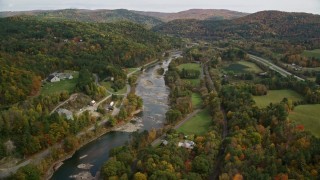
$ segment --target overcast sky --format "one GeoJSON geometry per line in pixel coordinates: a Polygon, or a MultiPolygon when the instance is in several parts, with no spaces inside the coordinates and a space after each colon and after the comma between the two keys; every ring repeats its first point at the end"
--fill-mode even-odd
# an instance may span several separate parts
{"type": "Polygon", "coordinates": [[[279,10],[293,12],[304,12],[320,14],[320,0],[0,0],[0,11],[12,11],[35,10],[40,10],[63,9],[69,8],[88,9],[119,9],[121,8],[126,9],[148,11],[173,12],[195,8],[210,9],[227,9],[250,13],[265,10],[279,10]]]}

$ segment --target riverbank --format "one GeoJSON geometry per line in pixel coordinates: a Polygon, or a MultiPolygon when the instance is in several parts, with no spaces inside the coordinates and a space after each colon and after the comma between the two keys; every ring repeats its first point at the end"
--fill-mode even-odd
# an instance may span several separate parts
{"type": "Polygon", "coordinates": [[[103,165],[109,158],[109,153],[111,149],[125,144],[130,138],[131,133],[137,130],[148,130],[162,127],[165,120],[165,114],[168,108],[167,103],[167,97],[169,93],[169,89],[165,85],[164,79],[153,76],[154,72],[160,67],[167,69],[172,58],[168,58],[170,59],[160,64],[157,62],[151,63],[151,67],[145,65],[143,73],[141,70],[137,71],[139,77],[135,86],[136,90],[134,91],[129,91],[136,93],[136,95],[141,97],[143,101],[143,113],[141,109],[133,114],[140,113],[137,117],[130,116],[129,121],[124,121],[115,127],[109,129],[110,132],[106,132],[105,135],[93,142],[75,152],[73,156],[67,160],[65,160],[63,165],[56,171],[54,173],[52,177],[54,179],[64,179],[74,175],[78,175],[85,172],[76,167],[80,164],[86,164],[88,163],[94,165],[89,171],[94,177],[103,165]],[[146,86],[144,82],[152,83],[154,85],[146,86]],[[81,160],[79,158],[85,155],[89,155],[81,160]]]}
{"type": "MultiPolygon", "coordinates": [[[[53,175],[54,172],[58,170],[63,163],[63,161],[64,161],[72,157],[75,153],[75,152],[91,142],[106,134],[113,131],[117,131],[120,129],[121,129],[126,132],[127,131],[129,131],[130,133],[132,127],[126,125],[131,124],[132,124],[131,121],[134,120],[134,116],[142,112],[142,109],[139,109],[132,113],[132,115],[125,121],[126,123],[121,122],[115,126],[113,127],[108,128],[104,128],[95,136],[91,138],[83,143],[76,149],[67,154],[63,157],[60,159],[55,161],[50,167],[47,171],[44,177],[44,179],[45,179],[49,180],[53,175]]],[[[89,133],[93,132],[91,131],[83,135],[84,136],[90,136],[89,133]]]]}

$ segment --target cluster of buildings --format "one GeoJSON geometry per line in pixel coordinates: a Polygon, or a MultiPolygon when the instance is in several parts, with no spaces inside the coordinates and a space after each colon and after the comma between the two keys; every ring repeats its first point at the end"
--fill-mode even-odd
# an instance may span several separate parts
{"type": "MultiPolygon", "coordinates": [[[[188,149],[193,149],[195,146],[196,145],[195,142],[194,142],[190,140],[186,140],[178,142],[178,147],[182,147],[188,149]]],[[[170,143],[166,140],[162,140],[162,145],[166,145],[165,146],[169,144],[170,143]]]]}
{"type": "Polygon", "coordinates": [[[69,79],[73,79],[73,78],[72,74],[68,73],[59,73],[55,72],[55,73],[50,74],[47,79],[48,82],[59,82],[61,80],[69,79]]]}

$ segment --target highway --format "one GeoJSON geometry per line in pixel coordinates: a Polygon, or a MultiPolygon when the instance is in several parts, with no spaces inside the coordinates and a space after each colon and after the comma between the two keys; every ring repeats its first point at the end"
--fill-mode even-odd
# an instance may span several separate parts
{"type": "Polygon", "coordinates": [[[292,76],[301,81],[305,81],[304,79],[292,74],[293,73],[291,73],[280,67],[272,63],[272,62],[260,57],[252,55],[253,54],[248,54],[250,59],[251,59],[257,62],[261,63],[266,66],[270,68],[269,69],[273,70],[277,72],[283,76],[285,77],[292,76]]]}

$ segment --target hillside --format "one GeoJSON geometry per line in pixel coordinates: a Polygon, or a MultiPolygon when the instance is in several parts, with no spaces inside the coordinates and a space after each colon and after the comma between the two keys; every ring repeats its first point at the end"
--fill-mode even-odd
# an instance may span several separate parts
{"type": "Polygon", "coordinates": [[[162,23],[162,21],[156,18],[135,13],[131,11],[123,9],[113,10],[96,10],[74,9],[66,9],[64,10],[41,11],[32,11],[10,12],[0,12],[0,17],[7,17],[23,15],[31,16],[35,16],[39,18],[50,19],[60,19],[74,20],[84,22],[108,22],[125,21],[129,21],[150,26],[154,26],[162,23]]]}
{"type": "Polygon", "coordinates": [[[107,10],[103,9],[99,10],[73,9],[66,9],[62,10],[53,10],[31,11],[9,12],[0,12],[0,17],[7,17],[23,15],[31,16],[35,16],[40,18],[49,19],[64,19],[80,21],[85,22],[108,22],[125,21],[129,21],[137,23],[146,25],[149,27],[151,27],[162,24],[162,23],[178,19],[193,19],[204,20],[209,19],[216,20],[229,19],[233,19],[245,16],[248,14],[239,12],[227,10],[203,9],[194,9],[173,13],[149,12],[135,11],[123,9],[111,10],[107,10]]]}
{"type": "Polygon", "coordinates": [[[135,11],[136,13],[161,19],[162,21],[167,22],[174,20],[181,19],[191,19],[204,20],[209,19],[216,20],[229,19],[233,19],[241,17],[248,15],[249,14],[245,13],[221,9],[192,9],[188,10],[175,13],[169,13],[151,12],[147,12],[135,11]]]}
{"type": "Polygon", "coordinates": [[[262,11],[243,17],[237,19],[221,21],[206,20],[202,21],[192,20],[178,20],[172,21],[154,28],[157,31],[165,33],[188,37],[196,37],[214,39],[232,38],[241,39],[261,39],[274,38],[293,41],[310,41],[319,43],[320,25],[320,15],[316,15],[304,13],[291,13],[275,11],[262,11]]]}
{"type": "Polygon", "coordinates": [[[1,72],[0,97],[0,105],[7,105],[24,100],[28,96],[35,95],[39,89],[40,84],[40,80],[45,78],[49,74],[56,71],[65,69],[78,70],[85,66],[90,71],[103,76],[106,71],[107,66],[128,67],[132,67],[140,65],[158,56],[161,51],[170,48],[169,39],[158,35],[140,25],[128,22],[108,23],[85,23],[68,21],[40,20],[28,17],[11,17],[9,18],[0,18],[0,23],[5,28],[0,28],[0,68],[1,72]]]}

